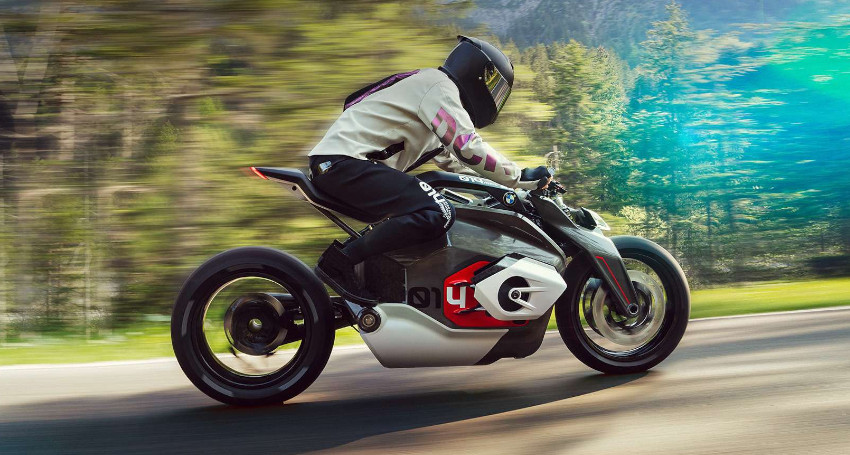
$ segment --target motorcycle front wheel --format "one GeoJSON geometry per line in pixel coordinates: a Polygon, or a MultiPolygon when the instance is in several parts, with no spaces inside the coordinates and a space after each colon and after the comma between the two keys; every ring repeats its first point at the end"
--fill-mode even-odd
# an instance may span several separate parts
{"type": "Polygon", "coordinates": [[[172,345],[179,364],[192,383],[205,394],[223,403],[235,405],[256,405],[280,403],[299,394],[312,384],[324,368],[330,355],[335,337],[332,305],[322,283],[306,265],[291,255],[270,248],[246,247],[225,251],[210,259],[196,270],[185,282],[174,305],[171,324],[172,345]]]}
{"type": "Polygon", "coordinates": [[[639,237],[622,236],[611,238],[622,257],[638,295],[639,313],[635,316],[624,317],[616,312],[611,292],[597,275],[595,269],[583,258],[575,258],[566,270],[567,294],[556,305],[556,321],[562,339],[573,354],[586,365],[601,372],[611,374],[624,374],[646,371],[667,358],[677,346],[686,329],[690,311],[690,296],[688,284],[682,269],[671,255],[659,245],[639,237]]]}

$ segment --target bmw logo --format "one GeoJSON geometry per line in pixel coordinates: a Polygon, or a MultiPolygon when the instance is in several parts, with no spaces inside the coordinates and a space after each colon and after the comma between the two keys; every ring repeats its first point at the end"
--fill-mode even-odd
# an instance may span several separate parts
{"type": "Polygon", "coordinates": [[[508,192],[503,195],[503,200],[506,205],[513,205],[516,201],[517,195],[513,192],[508,192]]]}

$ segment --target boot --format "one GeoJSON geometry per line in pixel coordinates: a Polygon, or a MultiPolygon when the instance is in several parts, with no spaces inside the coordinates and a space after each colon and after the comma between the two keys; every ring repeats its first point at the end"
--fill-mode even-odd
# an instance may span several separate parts
{"type": "Polygon", "coordinates": [[[354,269],[356,264],[341,250],[342,246],[339,242],[335,241],[321,256],[315,269],[316,274],[329,286],[342,297],[362,305],[372,306],[378,303],[374,296],[360,284],[354,269]]]}

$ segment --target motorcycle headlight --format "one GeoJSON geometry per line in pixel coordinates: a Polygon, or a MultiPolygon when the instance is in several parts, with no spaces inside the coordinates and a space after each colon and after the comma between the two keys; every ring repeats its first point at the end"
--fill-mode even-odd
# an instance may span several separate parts
{"type": "Polygon", "coordinates": [[[596,225],[599,229],[607,231],[611,229],[609,225],[603,220],[599,214],[594,211],[589,209],[583,208],[585,210],[590,214],[596,225]]]}

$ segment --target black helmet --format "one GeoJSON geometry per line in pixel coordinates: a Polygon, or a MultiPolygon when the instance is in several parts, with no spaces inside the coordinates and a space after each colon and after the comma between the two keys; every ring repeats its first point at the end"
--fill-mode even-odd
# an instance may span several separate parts
{"type": "Polygon", "coordinates": [[[510,94],[514,78],[513,66],[508,57],[491,44],[479,39],[462,36],[458,36],[459,42],[449,55],[440,69],[450,77],[458,87],[462,101],[476,128],[483,128],[493,123],[510,94]]]}

